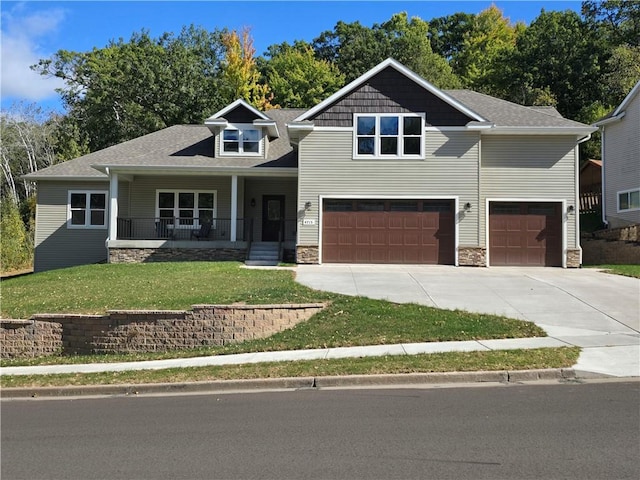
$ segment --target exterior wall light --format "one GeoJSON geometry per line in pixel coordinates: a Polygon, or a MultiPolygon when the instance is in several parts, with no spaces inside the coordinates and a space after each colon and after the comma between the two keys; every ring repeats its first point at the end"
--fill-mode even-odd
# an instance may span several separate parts
{"type": "Polygon", "coordinates": [[[255,198],[252,198],[250,201],[250,205],[251,207],[255,207],[256,206],[256,202],[255,198]]]}
{"type": "Polygon", "coordinates": [[[471,209],[471,204],[470,202],[466,202],[464,205],[464,211],[470,211],[471,209]]]}
{"type": "Polygon", "coordinates": [[[304,206],[305,210],[309,210],[311,208],[312,204],[310,201],[307,201],[304,206]]]}
{"type": "Polygon", "coordinates": [[[569,205],[567,209],[567,213],[569,214],[573,214],[575,210],[575,207],[573,205],[569,205]]]}

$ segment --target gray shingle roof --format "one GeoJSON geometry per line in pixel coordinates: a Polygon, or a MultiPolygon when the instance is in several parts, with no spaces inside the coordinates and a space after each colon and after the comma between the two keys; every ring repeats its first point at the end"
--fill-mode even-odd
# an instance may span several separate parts
{"type": "Polygon", "coordinates": [[[587,125],[561,117],[554,108],[527,107],[469,90],[449,90],[445,92],[452,97],[499,127],[587,127],[587,125]]]}
{"type": "Polygon", "coordinates": [[[26,178],[43,179],[49,178],[82,177],[100,179],[106,179],[106,175],[91,166],[168,167],[178,167],[195,168],[199,167],[246,168],[265,167],[270,168],[297,168],[297,156],[289,142],[286,124],[302,113],[300,109],[274,109],[265,113],[276,122],[280,136],[270,141],[267,158],[257,157],[214,157],[214,137],[206,125],[178,125],[166,128],[48,168],[26,176],[26,178]]]}

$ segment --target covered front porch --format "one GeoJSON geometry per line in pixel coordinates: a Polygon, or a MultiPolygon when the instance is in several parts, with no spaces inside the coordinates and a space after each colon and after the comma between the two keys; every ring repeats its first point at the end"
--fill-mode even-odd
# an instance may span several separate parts
{"type": "Polygon", "coordinates": [[[180,260],[246,260],[253,244],[267,242],[277,245],[279,260],[291,260],[295,249],[298,211],[297,204],[297,177],[289,172],[285,175],[252,175],[224,174],[172,175],[153,173],[132,173],[109,172],[109,198],[108,221],[109,231],[106,244],[111,263],[180,260]]]}

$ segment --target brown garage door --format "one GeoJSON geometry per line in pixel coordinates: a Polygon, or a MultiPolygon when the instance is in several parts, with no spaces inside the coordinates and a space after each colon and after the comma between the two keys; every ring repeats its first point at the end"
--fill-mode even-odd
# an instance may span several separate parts
{"type": "Polygon", "coordinates": [[[491,202],[489,220],[490,264],[496,266],[562,266],[562,220],[560,203],[525,202],[491,202]]]}
{"type": "Polygon", "coordinates": [[[324,200],[323,208],[322,261],[328,263],[417,264],[453,264],[455,251],[454,224],[454,206],[452,200],[324,200]]]}

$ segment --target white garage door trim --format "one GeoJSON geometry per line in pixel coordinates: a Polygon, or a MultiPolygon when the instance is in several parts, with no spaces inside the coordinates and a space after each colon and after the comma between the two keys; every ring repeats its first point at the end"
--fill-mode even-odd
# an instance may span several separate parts
{"type": "MultiPolygon", "coordinates": [[[[561,203],[562,221],[562,268],[567,268],[567,236],[568,226],[567,199],[532,197],[534,198],[512,197],[492,197],[485,199],[485,209],[484,213],[485,219],[485,246],[487,267],[491,267],[490,250],[490,241],[489,236],[490,232],[489,223],[489,207],[491,202],[534,202],[557,203],[561,203]]],[[[579,215],[579,212],[574,211],[573,215],[579,215]]]]}
{"type": "Polygon", "coordinates": [[[460,217],[459,200],[459,196],[450,196],[434,195],[430,196],[418,195],[319,195],[318,200],[319,209],[318,230],[318,246],[319,264],[322,264],[323,232],[323,210],[324,200],[339,199],[370,200],[408,200],[412,199],[417,200],[450,200],[454,201],[454,211],[455,215],[454,220],[454,265],[458,266],[459,227],[460,217]]]}

